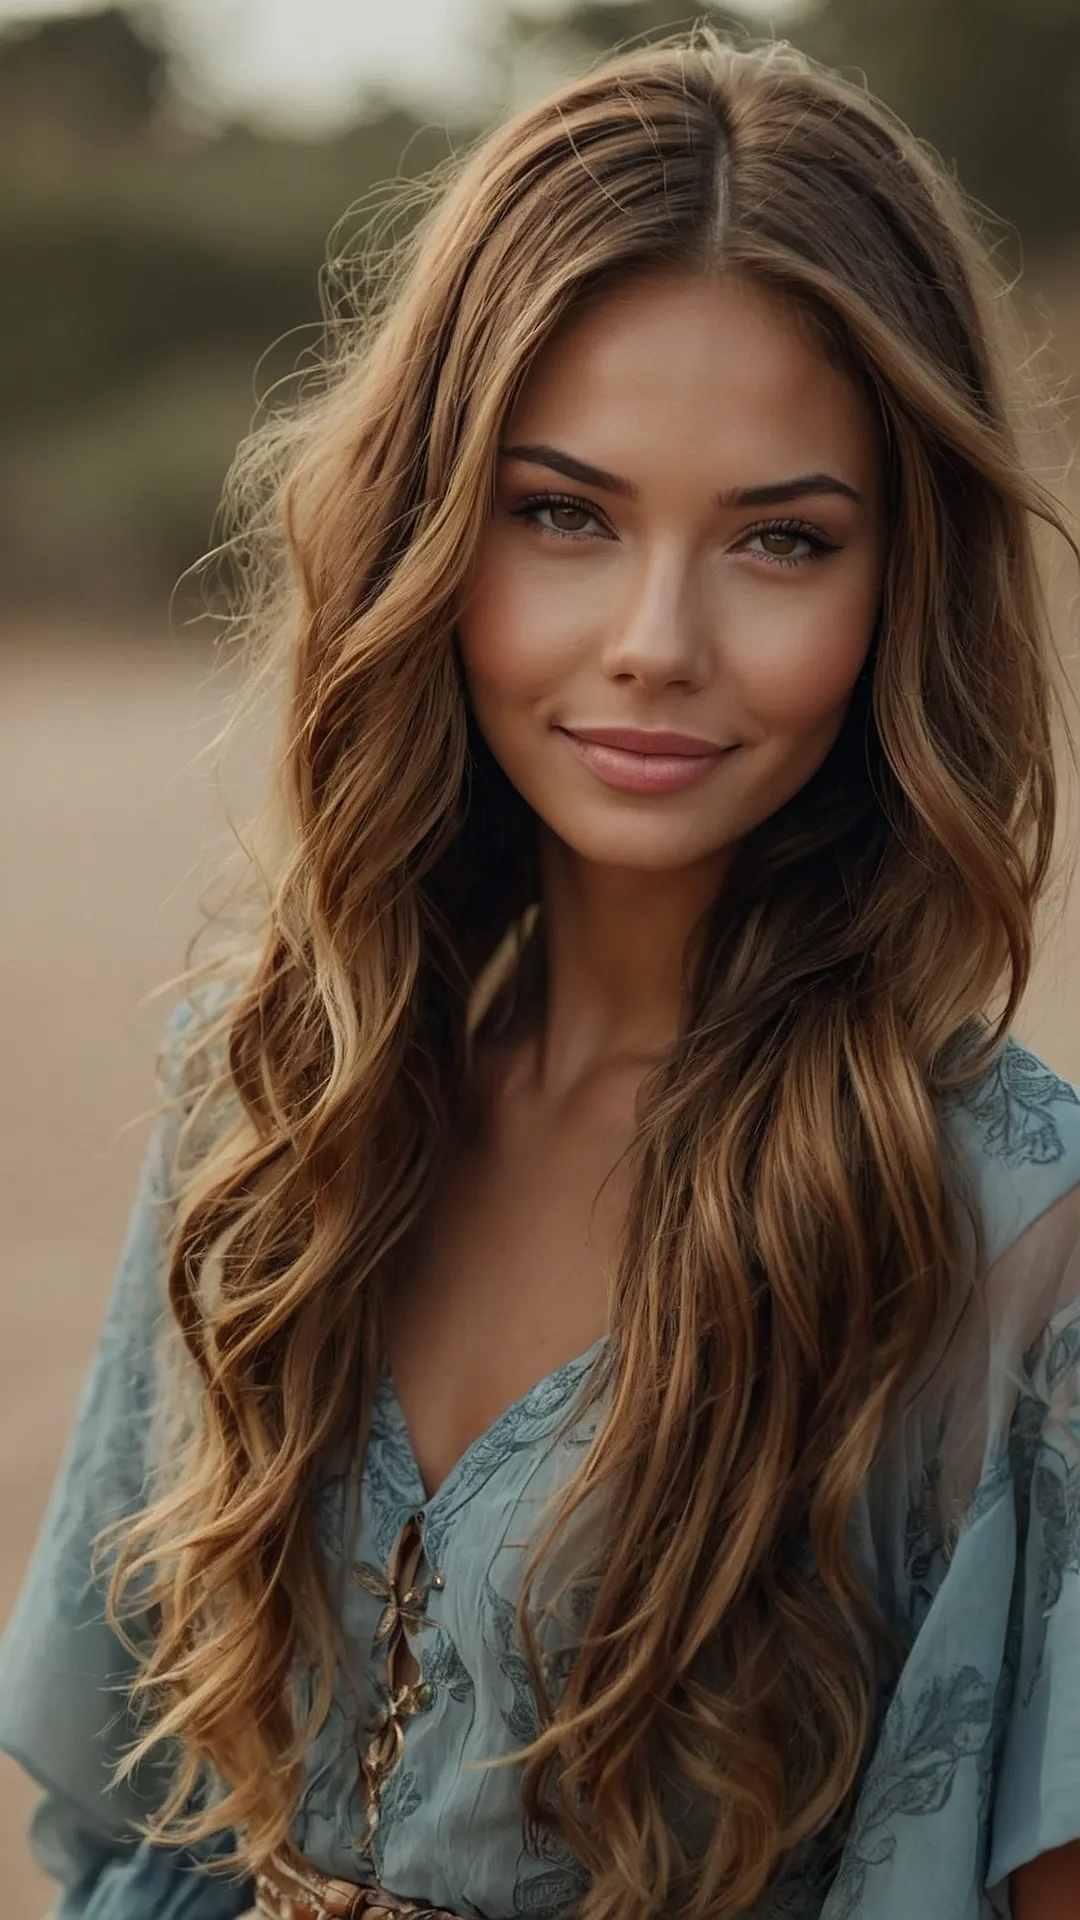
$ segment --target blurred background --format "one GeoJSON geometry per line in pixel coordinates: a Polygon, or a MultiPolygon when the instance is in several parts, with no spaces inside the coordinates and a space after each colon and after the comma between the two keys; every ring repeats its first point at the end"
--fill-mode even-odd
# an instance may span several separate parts
{"type": "MultiPolygon", "coordinates": [[[[242,740],[228,788],[216,789],[201,755],[223,718],[231,682],[191,588],[174,584],[207,547],[225,468],[259,401],[318,342],[320,269],[356,228],[380,183],[417,174],[608,46],[689,23],[677,1],[409,0],[170,0],[105,8],[0,0],[0,811],[5,905],[0,1010],[7,1088],[0,1173],[5,1270],[0,1298],[0,1622],[12,1604],[91,1351],[123,1231],[152,1098],[151,1062],[166,1004],[141,1005],[142,996],[180,965],[200,886],[226,840],[225,809],[248,805],[260,780],[261,742],[242,740]]],[[[1080,0],[746,0],[696,13],[753,35],[775,31],[868,83],[956,168],[967,189],[1002,221],[995,241],[1018,286],[1031,341],[1062,401],[1066,456],[1080,415],[1080,0]]],[[[1074,898],[1045,946],[1020,1032],[1061,1072],[1080,1081],[1080,1013],[1072,985],[1080,923],[1074,898]]],[[[39,1920],[53,1892],[31,1869],[22,1838],[33,1789],[0,1759],[0,1855],[5,1920],[39,1920]]],[[[1053,589],[1063,652],[1073,655],[1075,583],[1059,560],[1053,589]]]]}

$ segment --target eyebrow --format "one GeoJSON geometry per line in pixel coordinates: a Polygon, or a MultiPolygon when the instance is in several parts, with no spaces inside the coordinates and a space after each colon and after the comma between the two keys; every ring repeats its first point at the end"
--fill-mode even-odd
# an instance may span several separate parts
{"type": "MultiPolygon", "coordinates": [[[[864,498],[858,491],[836,476],[821,471],[758,486],[719,493],[715,497],[715,505],[724,508],[768,506],[816,495],[840,495],[862,506],[864,498]]],[[[638,490],[631,481],[589,464],[562,450],[544,443],[510,445],[500,450],[500,458],[520,460],[547,468],[579,483],[632,500],[638,498],[638,490]]]]}

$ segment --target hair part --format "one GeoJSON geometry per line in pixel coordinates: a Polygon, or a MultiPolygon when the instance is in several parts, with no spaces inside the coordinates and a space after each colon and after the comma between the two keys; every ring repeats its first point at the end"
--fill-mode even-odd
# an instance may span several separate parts
{"type": "Polygon", "coordinates": [[[936,1330],[973,1287],[955,1238],[937,1103],[984,1072],[1023,994],[1055,830],[1054,664],[1031,529],[1069,530],[1022,458],[1000,285],[953,182],[880,105],[782,45],[740,51],[704,30],[603,63],[483,140],[406,243],[372,324],[350,307],[334,322],[323,388],[242,450],[233,483],[249,565],[239,616],[285,706],[277,780],[262,823],[259,913],[201,1072],[199,1114],[231,1113],[181,1171],[167,1285],[188,1362],[186,1437],[159,1497],[123,1532],[109,1606],[149,1573],[159,1632],[135,1692],[159,1709],[127,1767],[163,1737],[181,1754],[171,1795],[146,1831],[165,1839],[243,1827],[249,1865],[290,1853],[305,1753],[345,1668],[308,1506],[325,1450],[366,1432],[381,1305],[468,1085],[476,1017],[536,896],[534,820],[475,732],[454,647],[454,620],[490,509],[498,435],[529,368],[564,316],[618,278],[654,269],[741,275],[788,303],[875,402],[888,466],[890,543],[879,621],[839,739],[812,781],[741,844],[702,941],[677,1046],[650,1085],[635,1146],[635,1185],[611,1297],[611,1337],[588,1391],[605,1416],[526,1566],[517,1617],[543,1719],[522,1776],[528,1821],[557,1829],[590,1870],[581,1920],[727,1920],[755,1904],[800,1844],[842,1833],[893,1645],[849,1552],[847,1517],[936,1330]],[[560,1689],[541,1641],[537,1596],[560,1539],[585,1512],[604,1514],[604,1554],[579,1569],[591,1601],[560,1689]],[[299,1662],[318,1674],[311,1713],[297,1725],[289,1684],[299,1662]],[[670,1815],[672,1782],[704,1811],[695,1840],[670,1815]]]}

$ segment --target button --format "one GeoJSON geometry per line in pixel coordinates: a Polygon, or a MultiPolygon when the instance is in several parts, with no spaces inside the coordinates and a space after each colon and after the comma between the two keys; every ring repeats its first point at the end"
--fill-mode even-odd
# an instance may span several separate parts
{"type": "Polygon", "coordinates": [[[440,1591],[445,1587],[445,1578],[442,1572],[437,1571],[433,1574],[431,1584],[434,1589],[440,1591]]]}

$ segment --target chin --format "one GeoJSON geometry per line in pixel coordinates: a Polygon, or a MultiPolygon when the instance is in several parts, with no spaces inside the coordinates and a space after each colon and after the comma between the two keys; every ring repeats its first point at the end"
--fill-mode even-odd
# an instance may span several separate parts
{"type": "Polygon", "coordinates": [[[673,872],[721,856],[729,843],[722,838],[702,841],[668,833],[623,831],[601,832],[570,832],[555,826],[549,826],[548,831],[573,854],[594,866],[648,873],[673,872]]]}

